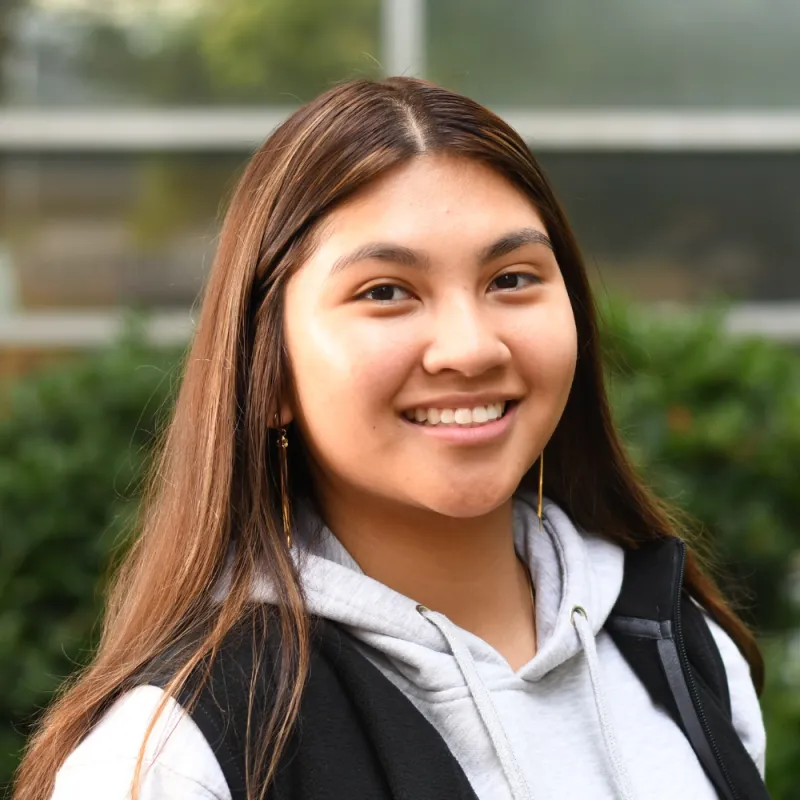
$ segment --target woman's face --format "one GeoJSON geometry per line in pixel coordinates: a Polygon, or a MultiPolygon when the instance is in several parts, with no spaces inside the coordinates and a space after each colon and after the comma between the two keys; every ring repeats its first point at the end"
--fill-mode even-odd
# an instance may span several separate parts
{"type": "Polygon", "coordinates": [[[316,250],[289,281],[285,301],[285,332],[296,391],[296,401],[282,411],[283,422],[295,419],[308,446],[322,497],[350,501],[362,497],[463,518],[485,514],[509,499],[551,435],[567,402],[576,362],[576,331],[570,301],[542,220],[526,196],[484,164],[454,156],[423,155],[392,171],[331,213],[320,230],[316,250]]]}

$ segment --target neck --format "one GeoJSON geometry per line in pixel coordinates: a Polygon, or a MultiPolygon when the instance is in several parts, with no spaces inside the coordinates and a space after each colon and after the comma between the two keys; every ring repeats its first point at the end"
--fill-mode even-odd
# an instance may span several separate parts
{"type": "Polygon", "coordinates": [[[356,497],[338,492],[322,492],[322,508],[325,521],[365,574],[417,602],[448,617],[452,622],[482,638],[498,650],[514,668],[530,659],[535,651],[534,623],[528,572],[516,556],[513,539],[511,498],[484,516],[469,518],[453,518],[427,510],[388,502],[382,499],[363,495],[356,497]]]}

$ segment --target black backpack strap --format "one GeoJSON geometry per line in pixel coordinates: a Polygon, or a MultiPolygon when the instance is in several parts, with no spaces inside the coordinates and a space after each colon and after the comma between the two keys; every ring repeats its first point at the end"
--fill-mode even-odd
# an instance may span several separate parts
{"type": "Polygon", "coordinates": [[[638,549],[627,551],[622,591],[605,625],[621,653],[648,691],[654,702],[664,708],[683,731],[721,800],[763,800],[768,794],[758,771],[732,725],[729,689],[723,661],[702,612],[682,588],[686,552],[684,543],[677,538],[642,544],[638,549]]]}
{"type": "Polygon", "coordinates": [[[682,633],[686,649],[695,679],[708,692],[712,695],[728,721],[732,722],[732,713],[730,693],[724,662],[702,610],[688,594],[682,589],[681,607],[682,633]]]}
{"type": "MultiPolygon", "coordinates": [[[[275,800],[340,800],[344,797],[392,800],[477,800],[469,781],[444,740],[407,697],[358,650],[350,636],[329,620],[314,620],[309,676],[304,691],[300,716],[266,796],[275,800]]],[[[239,625],[227,638],[212,665],[210,679],[204,682],[190,713],[218,760],[233,800],[246,800],[245,753],[247,726],[262,731],[274,692],[273,665],[277,663],[280,639],[279,626],[270,619],[263,637],[264,625],[239,625]],[[260,659],[254,709],[248,716],[248,699],[254,658],[260,659]]],[[[165,687],[173,670],[156,667],[141,675],[139,682],[165,687]]],[[[185,706],[198,686],[190,681],[176,699],[185,706]]]]}
{"type": "MultiPolygon", "coordinates": [[[[228,635],[223,647],[212,662],[209,676],[198,693],[198,678],[208,667],[205,663],[190,677],[175,698],[180,705],[191,708],[191,716],[215,755],[231,794],[233,800],[246,800],[245,762],[246,736],[246,721],[250,718],[249,695],[254,657],[267,661],[259,674],[261,678],[256,687],[256,715],[266,709],[270,692],[271,666],[268,662],[270,649],[265,646],[269,636],[265,636],[264,620],[259,615],[247,615],[228,635]]],[[[180,655],[185,642],[181,642],[152,663],[136,677],[136,683],[140,685],[149,684],[165,689],[182,663],[180,655]]]]}
{"type": "MultiPolygon", "coordinates": [[[[353,638],[337,624],[325,621],[319,625],[320,656],[336,677],[337,684],[353,709],[363,729],[363,734],[377,757],[392,800],[478,800],[469,780],[445,740],[402,691],[389,680],[357,647],[353,638]]],[[[334,792],[336,800],[343,798],[377,798],[376,794],[334,792]]],[[[322,685],[317,692],[326,690],[322,685]]]]}

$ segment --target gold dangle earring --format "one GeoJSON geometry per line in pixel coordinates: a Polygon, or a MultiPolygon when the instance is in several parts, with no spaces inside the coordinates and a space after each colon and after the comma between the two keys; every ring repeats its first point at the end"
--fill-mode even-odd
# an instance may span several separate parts
{"type": "Polygon", "coordinates": [[[538,497],[538,510],[537,510],[539,521],[539,530],[542,531],[543,523],[542,518],[543,512],[542,508],[543,502],[543,458],[544,450],[542,450],[539,461],[540,461],[538,497]]]}
{"type": "MultiPolygon", "coordinates": [[[[288,470],[287,457],[288,440],[286,435],[286,431],[284,427],[279,427],[279,439],[278,444],[280,452],[279,456],[280,460],[280,481],[281,501],[283,528],[286,538],[287,548],[291,550],[292,542],[290,514],[288,498],[287,479],[288,470]]],[[[276,425],[278,421],[276,414],[276,425]]]]}

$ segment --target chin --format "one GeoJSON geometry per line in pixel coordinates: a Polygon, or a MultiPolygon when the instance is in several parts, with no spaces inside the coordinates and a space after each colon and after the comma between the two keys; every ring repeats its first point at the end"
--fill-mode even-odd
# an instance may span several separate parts
{"type": "Polygon", "coordinates": [[[444,487],[441,493],[426,492],[426,496],[417,498],[418,505],[443,516],[464,519],[476,518],[490,513],[508,501],[516,489],[516,485],[485,487],[480,491],[476,491],[474,487],[459,489],[455,489],[451,486],[444,487]]]}

